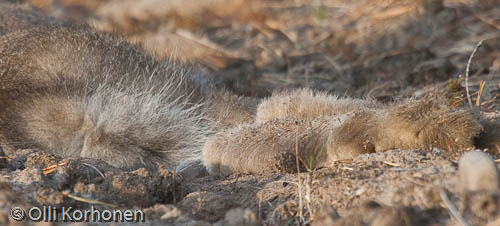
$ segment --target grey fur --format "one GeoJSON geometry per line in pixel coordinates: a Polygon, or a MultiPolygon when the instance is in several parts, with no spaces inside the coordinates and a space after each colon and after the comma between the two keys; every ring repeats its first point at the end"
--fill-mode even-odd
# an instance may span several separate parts
{"type": "Polygon", "coordinates": [[[179,65],[157,60],[132,44],[109,34],[96,31],[85,25],[74,25],[60,21],[24,7],[0,3],[0,143],[10,151],[22,148],[33,148],[64,156],[100,158],[115,166],[130,169],[160,163],[173,166],[186,159],[198,159],[202,145],[212,130],[214,122],[207,116],[211,111],[207,102],[211,94],[211,87],[205,79],[179,65]]]}

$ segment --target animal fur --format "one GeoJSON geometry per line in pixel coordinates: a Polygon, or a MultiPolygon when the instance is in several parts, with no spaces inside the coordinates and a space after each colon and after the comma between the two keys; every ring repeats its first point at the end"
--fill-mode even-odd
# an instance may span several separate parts
{"type": "Polygon", "coordinates": [[[260,101],[257,99],[249,97],[238,96],[231,93],[227,91],[221,91],[219,92],[212,92],[209,99],[210,101],[210,109],[211,109],[208,113],[209,117],[216,123],[214,126],[216,131],[221,131],[235,127],[242,123],[254,121],[255,116],[257,107],[260,101]]]}
{"type": "Polygon", "coordinates": [[[226,127],[236,124],[239,120],[227,121],[229,109],[244,121],[251,112],[231,107],[241,100],[225,92],[216,92],[202,75],[189,71],[183,66],[157,60],[132,44],[106,33],[99,32],[86,25],[75,25],[60,21],[33,10],[16,5],[0,4],[0,107],[0,142],[6,150],[14,151],[21,148],[30,148],[47,151],[65,157],[84,157],[101,159],[117,167],[131,169],[160,163],[172,167],[184,160],[199,159],[202,146],[221,120],[226,127]]]}
{"type": "MultiPolygon", "coordinates": [[[[296,166],[295,159],[297,154],[302,166],[306,168],[331,167],[339,160],[352,158],[360,154],[377,152],[395,148],[429,150],[435,147],[446,150],[448,154],[460,153],[476,145],[493,145],[484,143],[478,144],[474,140],[480,135],[488,137],[499,137],[493,132],[498,131],[498,124],[486,123],[472,110],[452,109],[431,99],[409,100],[385,106],[372,100],[363,100],[347,98],[341,98],[323,93],[304,89],[290,92],[284,92],[276,94],[261,103],[258,108],[255,123],[245,124],[233,129],[218,133],[210,138],[204,146],[202,158],[211,173],[218,174],[243,173],[261,173],[280,170],[294,170],[296,166]],[[485,134],[484,127],[489,128],[489,133],[485,134]],[[288,165],[291,160],[293,167],[288,165]],[[288,162],[282,161],[288,158],[288,162]]],[[[499,139],[487,138],[491,142],[495,142],[499,139]]]]}
{"type": "Polygon", "coordinates": [[[283,170],[284,171],[292,171],[295,167],[295,158],[290,158],[289,153],[295,154],[296,146],[298,144],[300,158],[305,161],[310,153],[317,159],[324,159],[325,156],[320,145],[325,143],[328,138],[328,134],[320,130],[328,131],[335,130],[345,118],[343,117],[320,117],[311,121],[305,120],[281,119],[271,120],[264,123],[255,123],[243,124],[238,127],[221,132],[213,135],[204,146],[202,160],[212,174],[220,174],[225,175],[238,172],[243,173],[258,173],[283,170]],[[308,147],[309,142],[319,145],[308,147]]]}
{"type": "Polygon", "coordinates": [[[380,108],[382,105],[373,100],[355,99],[346,97],[342,98],[321,92],[317,92],[307,89],[300,89],[293,92],[287,92],[275,93],[273,97],[262,101],[258,108],[256,115],[256,122],[262,122],[277,119],[294,119],[315,118],[319,116],[331,116],[343,114],[363,109],[380,108]]]}

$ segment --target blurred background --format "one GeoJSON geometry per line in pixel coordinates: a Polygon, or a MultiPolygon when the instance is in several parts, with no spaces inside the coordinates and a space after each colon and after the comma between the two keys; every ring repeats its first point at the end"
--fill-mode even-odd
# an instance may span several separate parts
{"type": "Polygon", "coordinates": [[[385,101],[411,96],[419,97],[433,93],[446,97],[451,105],[459,106],[466,103],[464,77],[468,59],[479,40],[485,40],[470,64],[469,88],[474,103],[487,111],[499,110],[500,99],[500,1],[495,0],[276,0],[63,0],[24,0],[50,15],[79,23],[89,23],[100,30],[117,33],[142,46],[158,57],[199,65],[218,85],[241,95],[260,97],[268,96],[275,90],[303,87],[309,87],[337,94],[360,97],[369,96],[385,101]]]}

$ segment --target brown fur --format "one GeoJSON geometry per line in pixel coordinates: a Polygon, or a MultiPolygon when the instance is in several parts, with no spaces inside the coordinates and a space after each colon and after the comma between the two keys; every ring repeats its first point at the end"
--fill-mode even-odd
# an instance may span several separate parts
{"type": "Polygon", "coordinates": [[[273,94],[272,97],[262,101],[258,108],[256,116],[256,121],[261,122],[276,119],[296,119],[315,118],[319,116],[332,116],[342,114],[344,114],[358,110],[373,108],[377,108],[381,106],[380,104],[372,100],[354,99],[346,97],[342,98],[330,95],[324,92],[318,92],[308,89],[300,89],[298,90],[281,92],[273,94]]]}
{"type": "MultiPolygon", "coordinates": [[[[332,118],[318,117],[312,121],[304,120],[277,119],[261,123],[243,124],[238,127],[218,133],[210,138],[205,145],[203,150],[202,159],[205,164],[211,173],[215,174],[248,173],[261,173],[280,170],[287,171],[295,171],[296,163],[295,157],[289,159],[286,153],[294,153],[298,149],[300,161],[307,166],[310,154],[319,160],[325,158],[323,149],[323,145],[328,138],[329,132],[335,129],[344,118],[340,118],[337,120],[329,120],[332,118]]],[[[313,163],[316,165],[322,164],[323,161],[313,163]]]]}
{"type": "Polygon", "coordinates": [[[231,93],[227,91],[223,91],[219,92],[212,92],[209,99],[210,109],[208,112],[209,115],[216,123],[215,127],[217,131],[221,131],[227,129],[235,127],[242,123],[247,123],[255,121],[256,108],[260,100],[249,97],[238,96],[231,93]]]}
{"type": "Polygon", "coordinates": [[[431,100],[424,99],[419,101],[409,101],[389,107],[385,116],[381,119],[379,136],[376,138],[380,141],[376,144],[377,151],[387,150],[391,148],[410,149],[420,149],[427,150],[436,147],[444,150],[455,151],[461,151],[474,146],[474,138],[477,137],[482,130],[482,126],[470,110],[453,110],[444,105],[441,105],[431,100]]]}
{"type": "Polygon", "coordinates": [[[377,152],[392,149],[414,149],[429,150],[435,147],[445,150],[447,154],[454,155],[474,146],[474,139],[484,130],[478,116],[471,110],[459,110],[450,108],[430,99],[410,100],[385,106],[376,102],[331,96],[322,93],[318,94],[307,90],[299,90],[292,92],[280,93],[262,102],[257,111],[257,123],[247,124],[239,128],[216,134],[208,140],[204,147],[203,159],[211,172],[224,174],[237,172],[244,173],[259,173],[279,170],[287,167],[285,163],[277,161],[288,153],[294,155],[297,150],[300,158],[304,163],[311,159],[309,144],[312,136],[304,136],[311,130],[307,125],[322,132],[314,136],[318,146],[323,148],[324,152],[315,159],[315,167],[329,167],[334,165],[337,160],[352,158],[360,154],[377,152]],[[294,147],[298,137],[298,149],[294,147]]]}
{"type": "Polygon", "coordinates": [[[350,112],[348,119],[340,125],[338,129],[331,131],[330,135],[326,144],[328,159],[325,159],[326,165],[331,166],[335,161],[343,159],[349,159],[361,154],[370,153],[375,153],[375,144],[377,141],[375,136],[378,132],[378,125],[377,121],[379,112],[372,110],[366,110],[362,111],[350,112]]]}

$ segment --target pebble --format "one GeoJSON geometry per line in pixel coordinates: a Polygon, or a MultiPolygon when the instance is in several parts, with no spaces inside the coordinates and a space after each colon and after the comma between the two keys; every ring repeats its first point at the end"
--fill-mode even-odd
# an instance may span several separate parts
{"type": "Polygon", "coordinates": [[[479,151],[471,151],[464,154],[461,158],[459,162],[459,182],[460,188],[462,192],[470,192],[483,191],[494,192],[499,190],[500,184],[500,174],[497,165],[489,155],[483,152],[479,151]]]}

